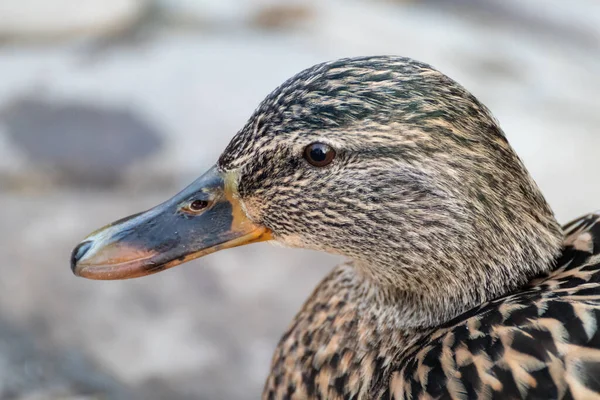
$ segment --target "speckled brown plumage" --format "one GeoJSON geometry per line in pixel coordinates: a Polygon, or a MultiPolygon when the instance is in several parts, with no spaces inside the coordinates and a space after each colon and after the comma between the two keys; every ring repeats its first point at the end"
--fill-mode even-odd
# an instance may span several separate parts
{"type": "Polygon", "coordinates": [[[270,94],[220,157],[220,168],[239,173],[239,194],[249,218],[272,229],[275,240],[285,245],[322,250],[347,256],[351,261],[338,267],[316,288],[278,345],[263,395],[265,399],[478,398],[589,398],[600,392],[597,376],[600,370],[600,337],[596,332],[599,289],[593,242],[600,232],[595,216],[587,218],[584,232],[570,234],[567,246],[561,249],[562,234],[552,212],[487,108],[458,84],[425,64],[398,57],[371,57],[323,63],[301,73],[270,94]],[[339,152],[335,163],[324,169],[311,168],[301,161],[301,148],[314,141],[327,142],[339,152]]]}
{"type": "Polygon", "coordinates": [[[592,214],[567,224],[565,246],[554,271],[533,281],[518,293],[507,295],[484,304],[439,327],[411,331],[387,329],[381,324],[382,310],[370,308],[364,301],[369,290],[355,275],[350,266],[338,266],[317,288],[282,339],[273,360],[272,373],[265,387],[264,398],[322,398],[335,399],[384,398],[407,399],[436,398],[491,398],[498,399],[521,398],[551,399],[562,398],[591,399],[600,396],[600,265],[600,214],[592,214]]]}
{"type": "Polygon", "coordinates": [[[544,277],[540,277],[517,293],[501,297],[470,311],[421,338],[396,361],[391,369],[388,393],[395,398],[492,398],[496,399],[519,398],[553,399],[560,398],[591,399],[600,398],[600,331],[597,326],[600,318],[600,214],[593,214],[582,218],[566,226],[567,236],[562,254],[556,263],[556,269],[544,277]]]}
{"type": "Polygon", "coordinates": [[[266,98],[244,128],[233,139],[219,160],[219,168],[237,173],[239,195],[250,219],[273,230],[275,241],[285,245],[321,250],[350,257],[363,275],[385,287],[394,287],[405,309],[405,324],[416,326],[432,325],[451,318],[471,307],[521,286],[534,276],[547,270],[560,248],[560,229],[543,197],[506,140],[503,133],[489,111],[461,86],[427,65],[406,58],[370,57],[325,63],[306,70],[282,85],[266,98]],[[301,158],[304,147],[315,141],[327,142],[337,150],[336,161],[326,168],[313,168],[301,158]]]}

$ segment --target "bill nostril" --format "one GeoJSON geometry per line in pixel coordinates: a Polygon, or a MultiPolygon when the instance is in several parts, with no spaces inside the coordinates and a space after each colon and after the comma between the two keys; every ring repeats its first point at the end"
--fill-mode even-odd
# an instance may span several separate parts
{"type": "Polygon", "coordinates": [[[73,250],[71,257],[71,268],[74,273],[78,263],[92,246],[92,241],[85,241],[81,243],[73,250]]]}

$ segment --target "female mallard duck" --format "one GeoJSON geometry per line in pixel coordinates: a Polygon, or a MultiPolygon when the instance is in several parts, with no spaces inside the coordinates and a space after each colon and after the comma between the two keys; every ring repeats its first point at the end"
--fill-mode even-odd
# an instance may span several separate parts
{"type": "Polygon", "coordinates": [[[318,65],[299,73],[268,96],[224,151],[216,166],[173,198],[149,211],[121,220],[92,234],[73,251],[72,268],[77,275],[94,279],[119,279],[143,276],[222,249],[265,240],[344,255],[351,260],[335,268],[314,291],[279,342],[263,395],[265,399],[484,398],[600,398],[600,216],[590,215],[566,226],[564,234],[551,210],[487,108],[461,86],[426,64],[399,57],[371,57],[339,60],[318,65]]]}

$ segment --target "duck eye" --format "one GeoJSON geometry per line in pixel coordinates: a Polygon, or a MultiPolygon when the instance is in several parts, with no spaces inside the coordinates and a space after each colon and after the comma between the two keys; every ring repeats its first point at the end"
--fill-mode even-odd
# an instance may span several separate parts
{"type": "Polygon", "coordinates": [[[324,167],[332,162],[336,154],[334,149],[330,146],[326,144],[322,143],[312,143],[305,148],[304,154],[304,158],[312,165],[318,167],[324,167]]]}
{"type": "Polygon", "coordinates": [[[195,200],[191,202],[185,207],[185,208],[191,212],[193,213],[197,213],[202,211],[206,208],[208,207],[209,203],[208,201],[202,200],[195,200]]]}

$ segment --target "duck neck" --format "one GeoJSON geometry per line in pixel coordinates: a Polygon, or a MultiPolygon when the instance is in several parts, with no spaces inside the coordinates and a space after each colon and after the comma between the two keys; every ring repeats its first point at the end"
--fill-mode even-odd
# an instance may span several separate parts
{"type": "Polygon", "coordinates": [[[447,248],[424,246],[416,253],[413,247],[403,246],[401,239],[395,251],[382,252],[374,251],[354,259],[353,266],[358,276],[363,279],[375,295],[370,298],[384,308],[394,308],[405,328],[425,328],[438,326],[483,303],[516,291],[523,287],[535,277],[552,270],[562,247],[562,232],[553,217],[544,221],[528,218],[502,232],[497,224],[488,224],[490,231],[486,232],[486,227],[481,225],[471,231],[466,230],[461,242],[455,238],[447,248]],[[488,237],[483,242],[472,239],[488,237]]]}

